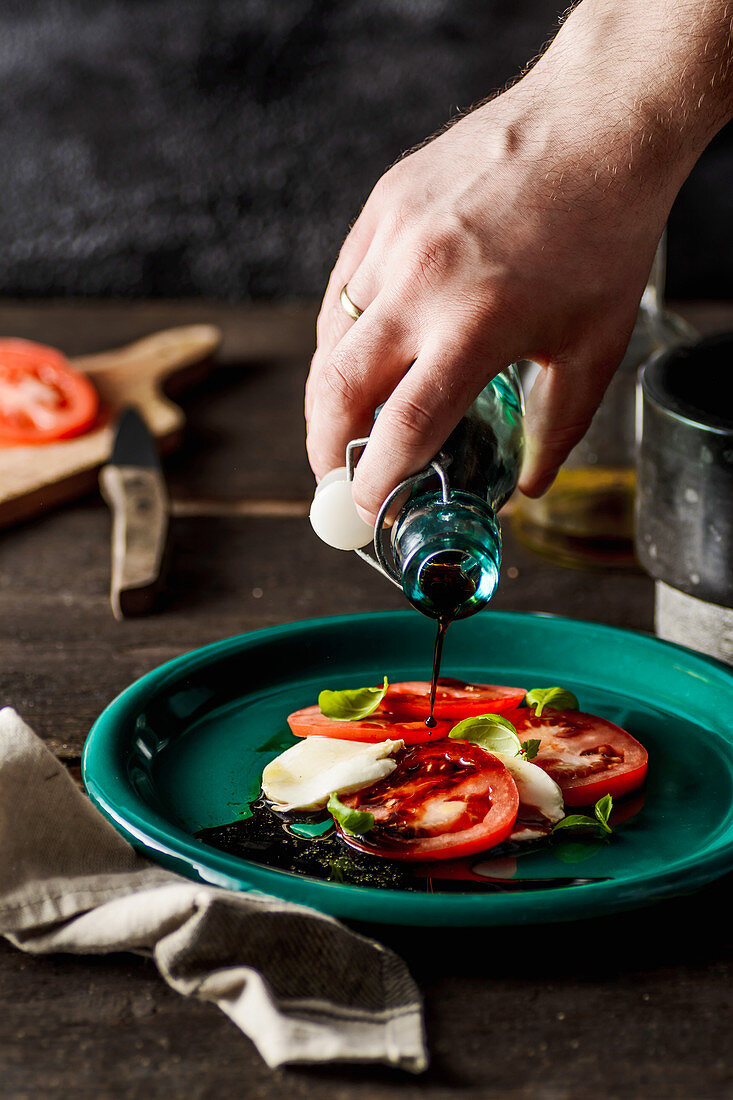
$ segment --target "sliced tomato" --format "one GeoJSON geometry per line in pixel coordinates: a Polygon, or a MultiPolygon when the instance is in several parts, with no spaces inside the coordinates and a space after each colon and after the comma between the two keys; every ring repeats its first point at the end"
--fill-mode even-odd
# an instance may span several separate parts
{"type": "Polygon", "coordinates": [[[341,801],[350,807],[374,814],[375,827],[362,837],[349,836],[339,829],[344,840],[355,849],[381,857],[399,860],[436,860],[465,856],[491,848],[508,837],[515,821],[519,805],[517,788],[509,771],[498,758],[470,742],[444,741],[404,748],[395,755],[397,767],[390,775],[364,790],[342,796],[341,801]]]}
{"type": "Polygon", "coordinates": [[[98,411],[98,398],[95,389],[86,376],[74,370],[64,355],[53,348],[20,339],[0,339],[0,446],[32,445],[46,443],[80,434],[92,426],[98,411]]]}
{"type": "MultiPolygon", "coordinates": [[[[439,719],[451,719],[456,722],[464,718],[492,712],[501,712],[517,707],[526,695],[526,690],[521,688],[487,684],[470,684],[457,679],[439,678],[435,701],[434,716],[439,719]]],[[[410,681],[390,684],[381,705],[382,709],[391,711],[403,717],[426,718],[429,713],[430,681],[410,681]]]]}
{"type": "Polygon", "coordinates": [[[520,740],[541,739],[540,749],[532,762],[545,770],[560,786],[567,806],[590,806],[607,793],[617,799],[642,785],[646,777],[648,756],[644,747],[622,728],[602,718],[578,711],[545,709],[539,719],[531,706],[508,712],[505,716],[515,725],[520,740]]]}
{"type": "Polygon", "coordinates": [[[403,740],[407,745],[440,740],[447,737],[454,723],[450,721],[437,721],[435,726],[430,728],[426,726],[424,719],[413,721],[408,718],[403,719],[380,708],[364,719],[358,720],[331,719],[322,714],[316,704],[290,714],[287,719],[290,728],[295,735],[302,737],[311,735],[326,736],[346,740],[376,743],[387,740],[403,740]]]}

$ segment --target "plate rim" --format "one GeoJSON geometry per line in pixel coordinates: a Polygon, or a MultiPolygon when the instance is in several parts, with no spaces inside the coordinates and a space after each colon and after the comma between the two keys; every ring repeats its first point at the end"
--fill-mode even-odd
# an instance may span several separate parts
{"type": "MultiPolygon", "coordinates": [[[[638,872],[622,879],[556,890],[551,888],[522,893],[426,894],[326,882],[280,869],[266,867],[208,846],[171,820],[163,818],[135,790],[117,760],[124,739],[120,719],[149,696],[165,688],[166,679],[178,679],[192,668],[204,667],[235,651],[255,647],[262,642],[324,628],[336,629],[400,618],[414,622],[415,611],[401,610],[342,614],[294,621],[228,637],[194,649],[161,664],[130,684],[107,705],[91,727],[82,755],[82,779],[91,800],[136,849],[186,877],[237,890],[271,893],[342,917],[379,923],[453,926],[500,925],[510,923],[544,923],[597,916],[651,903],[664,897],[697,889],[733,868],[733,829],[728,824],[727,841],[719,834],[695,853],[654,872],[638,872]],[[518,897],[524,903],[517,919],[518,897]]],[[[519,626],[541,620],[555,629],[599,636],[681,654],[687,663],[713,674],[723,691],[733,692],[733,669],[716,659],[644,632],[542,612],[491,611],[486,615],[519,626]]],[[[719,727],[709,731],[728,748],[733,750],[733,735],[719,727]]]]}

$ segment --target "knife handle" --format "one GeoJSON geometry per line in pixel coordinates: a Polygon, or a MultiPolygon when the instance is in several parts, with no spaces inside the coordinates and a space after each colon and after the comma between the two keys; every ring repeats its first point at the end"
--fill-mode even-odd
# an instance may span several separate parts
{"type": "Polygon", "coordinates": [[[116,619],[143,614],[150,610],[158,590],[166,545],[169,515],[169,502],[162,473],[156,470],[130,466],[106,465],[100,471],[100,489],[112,512],[111,569],[111,605],[116,619]]]}

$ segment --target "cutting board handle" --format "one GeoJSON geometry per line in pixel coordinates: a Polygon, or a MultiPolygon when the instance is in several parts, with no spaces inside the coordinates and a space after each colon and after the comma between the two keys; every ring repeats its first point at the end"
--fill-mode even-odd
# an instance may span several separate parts
{"type": "Polygon", "coordinates": [[[167,395],[204,377],[221,342],[221,331],[214,325],[194,324],[160,331],[119,348],[71,360],[74,366],[88,375],[98,391],[103,406],[99,424],[83,435],[42,446],[0,449],[0,528],[11,525],[95,488],[99,466],[108,460],[112,443],[112,426],[116,415],[124,406],[133,405],[140,410],[164,453],[180,442],[184,421],[183,411],[167,395]]]}

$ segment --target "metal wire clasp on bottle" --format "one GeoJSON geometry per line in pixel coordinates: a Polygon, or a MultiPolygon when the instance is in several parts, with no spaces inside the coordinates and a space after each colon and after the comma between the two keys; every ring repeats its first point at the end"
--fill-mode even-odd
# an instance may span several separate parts
{"type": "MultiPolygon", "coordinates": [[[[441,487],[442,502],[447,505],[450,501],[450,484],[446,472],[452,457],[440,452],[425,468],[400,482],[388,495],[383,502],[375,520],[373,543],[375,558],[371,557],[365,550],[356,548],[355,553],[372,567],[377,570],[397,587],[402,589],[402,580],[396,568],[390,538],[386,533],[384,525],[390,508],[397,499],[404,493],[411,490],[422,481],[437,476],[441,487]],[[386,550],[385,543],[389,543],[389,554],[386,550]]],[[[363,450],[369,441],[369,436],[349,441],[346,450],[347,481],[353,482],[357,459],[357,453],[363,450]]]]}

